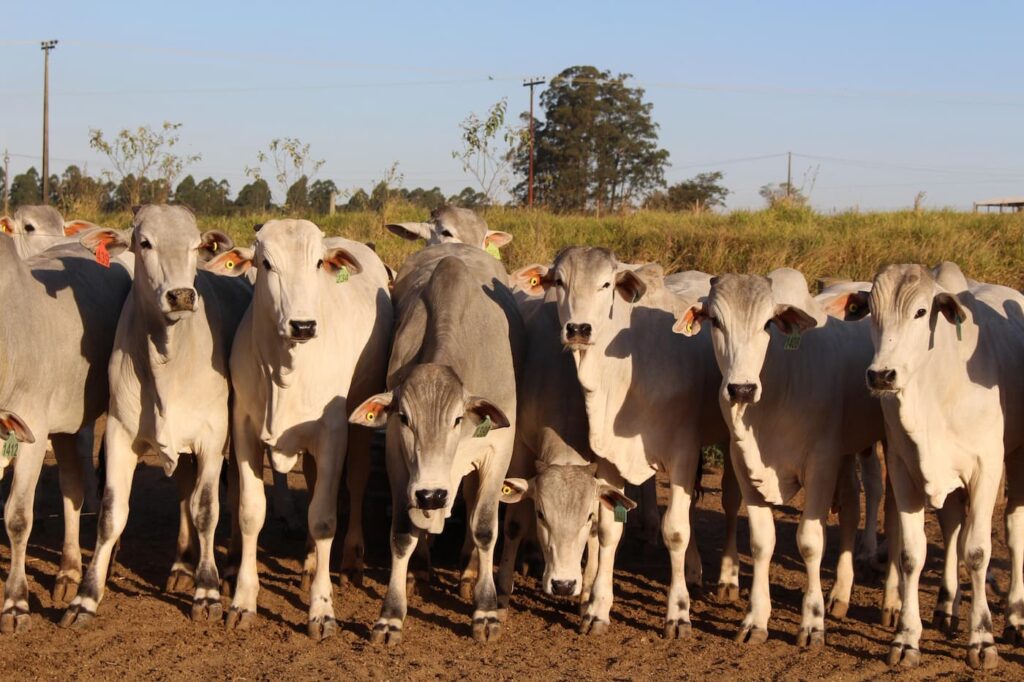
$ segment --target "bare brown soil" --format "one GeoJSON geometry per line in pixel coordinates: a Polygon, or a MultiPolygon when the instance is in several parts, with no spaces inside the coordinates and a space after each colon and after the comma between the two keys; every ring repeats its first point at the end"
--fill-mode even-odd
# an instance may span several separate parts
{"type": "MultiPolygon", "coordinates": [[[[576,604],[543,595],[534,578],[518,579],[513,611],[498,642],[480,646],[470,637],[470,605],[457,598],[457,575],[449,558],[457,555],[461,529],[453,526],[435,547],[435,586],[411,600],[403,644],[390,650],[368,644],[368,630],[378,613],[387,577],[385,502],[380,496],[370,497],[369,564],[363,586],[336,590],[335,606],[342,633],[318,644],[305,635],[306,605],[297,583],[303,544],[270,523],[261,538],[259,620],[253,631],[230,633],[221,625],[196,625],[189,620],[190,594],[166,594],[163,589],[172,558],[177,522],[174,485],[149,461],[137,470],[131,515],[119,556],[120,573],[111,580],[97,619],[86,631],[62,630],[57,624],[64,609],[49,598],[57,569],[61,532],[55,467],[48,466],[42,478],[29,562],[33,613],[30,633],[0,637],[0,679],[272,679],[355,678],[390,679],[517,678],[562,679],[867,679],[891,676],[883,660],[892,634],[878,625],[880,580],[859,576],[847,619],[828,623],[827,648],[805,651],[795,645],[804,577],[795,544],[796,510],[788,507],[777,512],[778,541],[771,577],[774,608],[769,642],[753,648],[731,641],[744,612],[750,578],[746,524],[741,522],[740,547],[744,562],[741,597],[737,604],[717,604],[711,595],[694,602],[692,639],[666,642],[661,636],[668,561],[663,549],[642,550],[627,542],[620,550],[612,628],[606,636],[578,636],[576,604]]],[[[708,590],[712,594],[724,532],[717,471],[705,475],[706,494],[700,504],[697,526],[708,590]]],[[[921,668],[899,675],[904,679],[971,678],[964,660],[964,632],[953,643],[926,627],[921,668]]],[[[924,573],[923,616],[930,621],[940,567],[937,525],[929,518],[929,562],[924,573]]],[[[1008,583],[1007,552],[1001,530],[996,533],[993,567],[1000,594],[992,597],[996,633],[1003,631],[1002,598],[1008,583]]],[[[1002,665],[991,679],[1024,679],[1024,652],[1001,644],[1002,665]]],[[[830,525],[824,579],[827,587],[833,577],[838,529],[830,525]]],[[[84,547],[92,549],[95,517],[84,520],[84,547]]],[[[7,568],[10,550],[5,542],[0,549],[0,564],[7,568]]],[[[301,487],[301,477],[293,474],[293,487],[301,487]]]]}

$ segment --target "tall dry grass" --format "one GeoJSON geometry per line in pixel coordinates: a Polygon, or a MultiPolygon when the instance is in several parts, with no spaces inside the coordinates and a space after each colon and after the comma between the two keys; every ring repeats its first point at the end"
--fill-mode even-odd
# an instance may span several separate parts
{"type": "MultiPolygon", "coordinates": [[[[562,247],[583,244],[607,246],[624,262],[659,262],[669,272],[684,269],[698,269],[713,273],[732,272],[765,273],[782,265],[800,269],[812,283],[819,276],[870,279],[881,265],[896,262],[935,263],[944,259],[958,262],[966,274],[980,280],[1024,288],[1024,214],[976,214],[948,211],[818,214],[808,210],[779,209],[698,215],[643,211],[631,215],[600,217],[565,215],[519,209],[492,209],[485,214],[490,228],[511,232],[516,239],[502,251],[510,269],[535,262],[549,262],[562,247]]],[[[312,217],[327,233],[375,243],[381,258],[394,267],[419,246],[396,238],[383,229],[380,215],[367,212],[312,217]]],[[[239,243],[250,243],[254,225],[277,216],[260,215],[245,217],[198,217],[201,229],[222,229],[239,243]]],[[[390,221],[427,219],[427,212],[401,207],[388,216],[390,221]]],[[[129,214],[91,216],[99,224],[124,227],[130,223],[129,214]]]]}

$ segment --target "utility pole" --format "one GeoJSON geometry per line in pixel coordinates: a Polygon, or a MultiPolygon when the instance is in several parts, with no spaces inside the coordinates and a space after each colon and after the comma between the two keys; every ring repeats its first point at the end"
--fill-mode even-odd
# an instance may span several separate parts
{"type": "Polygon", "coordinates": [[[792,194],[792,152],[788,152],[787,170],[787,174],[786,193],[787,199],[790,199],[792,194]]]}
{"type": "Polygon", "coordinates": [[[533,208],[534,170],[534,87],[545,83],[545,79],[541,77],[535,77],[531,80],[524,81],[523,87],[530,87],[529,154],[528,193],[528,207],[533,208]]]}
{"type": "Polygon", "coordinates": [[[42,204],[49,204],[49,156],[48,133],[48,72],[49,54],[51,50],[55,48],[58,42],[57,40],[49,40],[41,42],[41,50],[44,51],[44,82],[43,105],[43,131],[42,154],[42,204]]]}
{"type": "Polygon", "coordinates": [[[4,175],[3,198],[3,215],[9,215],[9,154],[7,149],[5,148],[3,161],[4,165],[4,175]]]}

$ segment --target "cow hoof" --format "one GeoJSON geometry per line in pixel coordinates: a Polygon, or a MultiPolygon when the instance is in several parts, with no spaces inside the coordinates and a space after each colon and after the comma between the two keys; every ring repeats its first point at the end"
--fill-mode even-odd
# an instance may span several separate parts
{"type": "Polygon", "coordinates": [[[370,641],[374,644],[383,644],[389,647],[402,643],[402,630],[399,626],[389,625],[386,623],[376,623],[370,634],[370,641]]]}
{"type": "Polygon", "coordinates": [[[336,634],[339,629],[336,619],[332,616],[322,616],[309,620],[307,630],[310,637],[316,641],[322,641],[336,634]]]}
{"type": "Polygon", "coordinates": [[[1010,645],[1016,647],[1024,644],[1024,625],[1015,626],[1009,623],[1004,629],[1002,637],[1005,642],[1010,645]]]}
{"type": "Polygon", "coordinates": [[[30,629],[30,620],[28,611],[15,607],[0,614],[0,633],[5,634],[16,634],[26,632],[30,629]]]}
{"type": "Polygon", "coordinates": [[[689,639],[692,635],[692,626],[690,622],[681,620],[666,621],[663,632],[665,639],[689,639]]]}
{"type": "Polygon", "coordinates": [[[739,585],[724,583],[718,583],[716,591],[716,600],[720,603],[733,603],[739,599],[739,585]]]}
{"type": "Polygon", "coordinates": [[[71,605],[65,612],[60,623],[61,627],[78,629],[86,627],[95,619],[95,613],[89,611],[80,605],[71,605]]]}
{"type": "Polygon", "coordinates": [[[501,624],[496,617],[487,617],[485,618],[476,618],[473,620],[472,629],[473,638],[478,642],[493,642],[499,638],[501,631],[501,624]]]}
{"type": "Polygon", "coordinates": [[[461,599],[468,602],[474,602],[475,579],[461,579],[459,587],[459,595],[461,599]]]}
{"type": "Polygon", "coordinates": [[[226,628],[230,630],[246,630],[251,628],[256,618],[256,612],[233,606],[228,611],[226,622],[226,628]]]}
{"type": "Polygon", "coordinates": [[[936,610],[933,615],[933,627],[937,630],[945,635],[949,639],[955,638],[959,629],[959,617],[936,610]]]}
{"type": "Polygon", "coordinates": [[[850,603],[836,599],[832,599],[829,603],[827,607],[830,616],[836,619],[844,619],[848,612],[850,603]]]}
{"type": "Polygon", "coordinates": [[[735,637],[735,642],[751,645],[756,645],[764,643],[768,640],[768,630],[752,625],[748,625],[743,627],[735,637]]]}
{"type": "Polygon", "coordinates": [[[343,569],[339,577],[340,588],[344,588],[348,586],[362,587],[363,583],[363,568],[351,568],[349,569],[343,569]]]}
{"type": "Polygon", "coordinates": [[[167,581],[165,591],[170,593],[177,592],[184,592],[191,591],[194,587],[194,582],[192,573],[182,568],[174,568],[170,573],[167,581]]]}
{"type": "Polygon", "coordinates": [[[223,607],[219,598],[200,598],[194,600],[191,611],[191,619],[195,622],[201,622],[205,621],[214,622],[220,621],[223,617],[223,607]]]}
{"type": "Polygon", "coordinates": [[[918,667],[920,663],[920,651],[916,648],[900,643],[893,643],[889,651],[888,658],[888,665],[891,667],[901,666],[905,668],[911,668],[918,667]]]}
{"type": "Polygon", "coordinates": [[[805,628],[799,632],[797,642],[798,646],[802,648],[816,648],[824,646],[825,642],[825,635],[823,630],[805,628]]]}
{"type": "Polygon", "coordinates": [[[587,616],[582,620],[578,630],[579,634],[590,635],[602,635],[607,633],[611,624],[607,621],[598,620],[593,617],[587,616]]]}
{"type": "Polygon", "coordinates": [[[891,608],[883,608],[881,616],[881,626],[887,628],[895,628],[899,622],[901,608],[891,608]]]}
{"type": "Polygon", "coordinates": [[[971,646],[968,650],[968,665],[973,669],[993,670],[999,665],[999,656],[996,648],[994,644],[988,644],[986,645],[977,645],[971,646]]]}
{"type": "Polygon", "coordinates": [[[52,592],[52,597],[55,602],[69,602],[77,596],[79,582],[66,575],[60,575],[57,579],[52,592]]]}

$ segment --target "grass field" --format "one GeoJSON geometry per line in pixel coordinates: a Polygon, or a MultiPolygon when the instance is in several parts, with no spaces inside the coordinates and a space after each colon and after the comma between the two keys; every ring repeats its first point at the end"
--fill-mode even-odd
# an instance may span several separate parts
{"type": "MultiPolygon", "coordinates": [[[[485,214],[490,228],[513,233],[515,241],[502,252],[510,269],[535,262],[549,262],[561,247],[580,244],[601,245],[611,248],[623,262],[659,262],[670,272],[685,269],[698,269],[713,273],[732,272],[765,273],[781,265],[801,269],[811,283],[818,277],[871,278],[880,265],[896,262],[935,263],[944,259],[958,262],[966,274],[980,280],[1024,288],[1024,214],[977,214],[948,211],[819,214],[805,210],[771,210],[699,215],[644,211],[626,216],[615,215],[600,218],[515,209],[492,209],[485,214]]],[[[395,268],[417,245],[397,238],[382,229],[384,221],[379,213],[341,213],[313,218],[327,233],[375,243],[382,258],[395,268]]],[[[199,217],[201,229],[223,229],[239,243],[250,243],[253,225],[271,219],[272,215],[199,217]]],[[[427,212],[402,207],[390,212],[386,221],[426,220],[427,212]]],[[[88,217],[101,224],[123,227],[129,224],[128,213],[88,217]]]]}

